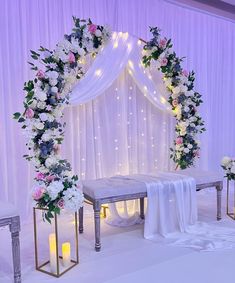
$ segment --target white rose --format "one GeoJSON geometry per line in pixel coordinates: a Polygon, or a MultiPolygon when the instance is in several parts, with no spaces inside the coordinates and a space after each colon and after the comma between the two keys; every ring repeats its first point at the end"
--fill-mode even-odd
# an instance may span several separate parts
{"type": "Polygon", "coordinates": [[[46,74],[49,79],[56,80],[57,79],[59,74],[57,73],[59,72],[53,71],[50,71],[46,72],[46,74]]]}
{"type": "Polygon", "coordinates": [[[231,168],[231,173],[235,174],[235,166],[234,164],[231,168]]]}
{"type": "Polygon", "coordinates": [[[79,47],[77,50],[77,51],[80,56],[84,56],[85,54],[85,53],[84,49],[79,47]]]}
{"type": "Polygon", "coordinates": [[[44,128],[44,124],[42,122],[38,122],[38,121],[34,123],[35,128],[40,129],[38,130],[42,130],[44,128]]]}
{"type": "Polygon", "coordinates": [[[56,118],[60,118],[63,114],[60,108],[56,108],[53,112],[53,114],[56,118]]]}
{"type": "Polygon", "coordinates": [[[56,79],[50,79],[49,82],[51,86],[55,86],[58,82],[56,79]]]}
{"type": "Polygon", "coordinates": [[[54,86],[54,87],[51,88],[51,92],[56,93],[58,92],[58,88],[54,86]]]}
{"type": "Polygon", "coordinates": [[[96,36],[99,37],[103,34],[102,33],[98,28],[95,33],[96,36]]]}
{"type": "Polygon", "coordinates": [[[44,109],[46,107],[46,103],[44,102],[39,101],[37,104],[37,107],[40,109],[44,109]]]}
{"type": "Polygon", "coordinates": [[[49,114],[47,114],[47,118],[49,122],[53,122],[54,120],[54,119],[53,115],[49,114]]]}
{"type": "Polygon", "coordinates": [[[34,99],[32,103],[30,104],[30,108],[35,109],[37,105],[37,101],[34,99]]]}
{"type": "Polygon", "coordinates": [[[45,92],[41,91],[36,91],[36,97],[41,101],[45,101],[47,98],[47,94],[45,92]]]}
{"type": "Polygon", "coordinates": [[[175,86],[172,90],[172,91],[174,94],[178,94],[180,91],[180,87],[178,85],[176,88],[175,86]]]}
{"type": "Polygon", "coordinates": [[[180,87],[181,91],[181,92],[185,93],[188,89],[185,85],[183,85],[180,87]]]}
{"type": "Polygon", "coordinates": [[[227,166],[231,165],[232,159],[229,157],[225,156],[225,158],[224,156],[221,162],[221,165],[225,167],[229,167],[227,166]]]}
{"type": "Polygon", "coordinates": [[[184,152],[187,153],[189,153],[190,149],[189,151],[189,148],[184,148],[184,152]]]}
{"type": "Polygon", "coordinates": [[[42,122],[43,120],[43,122],[48,120],[47,114],[46,113],[43,113],[39,114],[39,118],[40,118],[42,122]]]}
{"type": "Polygon", "coordinates": [[[49,168],[55,164],[57,163],[57,159],[52,157],[48,157],[45,162],[45,166],[48,168],[49,168]]]}
{"type": "Polygon", "coordinates": [[[47,133],[44,133],[41,138],[43,142],[44,141],[45,142],[50,140],[51,139],[51,135],[47,133]]]}
{"type": "Polygon", "coordinates": [[[187,147],[190,149],[192,149],[194,147],[190,144],[189,143],[187,147]]]}
{"type": "Polygon", "coordinates": [[[53,181],[53,183],[52,181],[48,187],[47,186],[47,191],[51,199],[54,200],[58,197],[58,195],[62,190],[63,192],[64,187],[63,183],[60,181],[53,181]]]}
{"type": "Polygon", "coordinates": [[[191,109],[187,106],[185,106],[184,109],[185,112],[189,112],[190,110],[191,109]]]}

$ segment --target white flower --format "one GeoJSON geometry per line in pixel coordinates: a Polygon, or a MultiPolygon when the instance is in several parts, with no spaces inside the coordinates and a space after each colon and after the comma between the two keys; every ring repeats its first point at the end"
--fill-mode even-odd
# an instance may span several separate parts
{"type": "Polygon", "coordinates": [[[231,168],[231,173],[235,174],[235,166],[234,164],[231,168]]]}
{"type": "Polygon", "coordinates": [[[51,88],[51,92],[56,93],[58,92],[58,88],[54,86],[54,87],[51,88]]]}
{"type": "Polygon", "coordinates": [[[44,128],[44,124],[41,122],[36,120],[34,124],[34,127],[40,130],[42,130],[44,128]]]}
{"type": "Polygon", "coordinates": [[[185,106],[184,109],[185,112],[189,112],[190,110],[191,109],[187,106],[185,106]]]}
{"type": "Polygon", "coordinates": [[[30,108],[35,109],[37,105],[37,100],[34,99],[30,105],[30,108]]]}
{"type": "Polygon", "coordinates": [[[221,165],[225,167],[227,167],[231,165],[232,161],[232,159],[230,157],[227,156],[223,157],[223,158],[221,162],[221,165]]]}
{"type": "Polygon", "coordinates": [[[48,157],[45,162],[45,166],[48,168],[49,168],[57,163],[57,159],[54,157],[48,157]]]}
{"type": "Polygon", "coordinates": [[[185,94],[187,96],[194,96],[194,91],[192,90],[188,91],[186,91],[185,94]]]}
{"type": "Polygon", "coordinates": [[[54,114],[55,118],[58,118],[62,117],[63,114],[62,109],[63,108],[57,108],[53,111],[53,116],[54,114]]]}
{"type": "Polygon", "coordinates": [[[59,75],[58,72],[54,71],[50,71],[46,72],[46,74],[49,79],[50,81],[50,79],[54,80],[58,80],[57,79],[59,75]]]}
{"type": "Polygon", "coordinates": [[[63,192],[64,187],[63,183],[60,181],[53,181],[53,183],[52,181],[48,187],[47,186],[47,191],[51,199],[51,200],[55,200],[58,196],[58,195],[62,190],[63,192]]]}
{"type": "Polygon", "coordinates": [[[42,122],[43,120],[43,122],[48,120],[47,114],[46,113],[43,113],[39,114],[39,118],[40,118],[42,122]]]}
{"type": "Polygon", "coordinates": [[[47,94],[45,92],[38,90],[37,90],[35,94],[38,99],[38,100],[43,101],[45,101],[47,98],[47,94]]]}
{"type": "Polygon", "coordinates": [[[190,149],[189,151],[189,148],[184,148],[184,152],[187,153],[189,153],[190,149]]]}
{"type": "Polygon", "coordinates": [[[181,85],[180,90],[181,88],[181,92],[185,93],[188,89],[187,86],[183,85],[181,85]]]}
{"type": "Polygon", "coordinates": [[[63,192],[64,198],[63,196],[65,209],[67,209],[71,211],[77,211],[83,205],[84,197],[82,191],[80,190],[75,186],[71,187],[73,188],[68,188],[67,190],[63,192]]]}
{"type": "Polygon", "coordinates": [[[190,144],[189,144],[186,146],[190,149],[192,149],[194,147],[190,144]]]}
{"type": "Polygon", "coordinates": [[[176,94],[180,93],[180,89],[181,90],[179,86],[175,87],[172,89],[172,91],[175,95],[176,94]]]}
{"type": "Polygon", "coordinates": [[[50,79],[49,82],[51,86],[55,86],[58,82],[56,79],[50,79]]]}
{"type": "Polygon", "coordinates": [[[71,39],[71,49],[70,49],[73,53],[77,53],[79,48],[80,48],[78,40],[73,37],[71,39]]]}
{"type": "Polygon", "coordinates": [[[80,56],[84,56],[85,54],[85,50],[84,49],[79,47],[77,50],[77,51],[80,56]]]}
{"type": "Polygon", "coordinates": [[[40,109],[44,109],[46,107],[46,103],[44,102],[39,101],[37,104],[37,107],[40,109]]]}
{"type": "Polygon", "coordinates": [[[95,31],[95,35],[98,37],[101,37],[102,36],[102,32],[98,29],[95,31]]]}

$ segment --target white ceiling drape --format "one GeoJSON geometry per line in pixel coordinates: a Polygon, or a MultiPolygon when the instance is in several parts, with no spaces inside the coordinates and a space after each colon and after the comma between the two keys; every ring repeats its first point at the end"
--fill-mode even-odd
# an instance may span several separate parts
{"type": "Polygon", "coordinates": [[[110,40],[106,46],[104,46],[84,76],[74,87],[70,96],[70,105],[76,105],[86,103],[96,98],[105,92],[121,74],[125,68],[132,77],[134,81],[144,95],[159,109],[165,111],[170,111],[170,108],[164,96],[165,92],[161,77],[155,70],[154,74],[155,80],[153,80],[149,71],[145,69],[141,63],[143,46],[142,42],[136,38],[126,33],[118,32],[120,33],[114,32],[110,40]]]}

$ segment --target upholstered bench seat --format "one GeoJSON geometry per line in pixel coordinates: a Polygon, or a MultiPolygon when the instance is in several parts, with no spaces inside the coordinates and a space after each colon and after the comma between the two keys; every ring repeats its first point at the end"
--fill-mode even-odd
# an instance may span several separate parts
{"type": "MultiPolygon", "coordinates": [[[[93,204],[95,221],[95,247],[96,251],[99,251],[101,247],[100,238],[100,213],[101,205],[103,204],[135,199],[140,199],[140,216],[144,219],[144,198],[147,197],[147,189],[145,183],[139,181],[134,178],[130,175],[131,176],[116,176],[108,178],[104,178],[93,180],[87,180],[83,181],[83,191],[85,198],[93,204]]],[[[194,169],[189,169],[185,170],[180,170],[173,173],[176,173],[192,177],[196,180],[196,189],[200,190],[211,187],[215,187],[217,191],[217,220],[221,220],[221,193],[223,186],[223,175],[217,173],[205,171],[194,169]]],[[[81,208],[79,212],[79,232],[82,233],[83,231],[83,208],[81,208]]]]}

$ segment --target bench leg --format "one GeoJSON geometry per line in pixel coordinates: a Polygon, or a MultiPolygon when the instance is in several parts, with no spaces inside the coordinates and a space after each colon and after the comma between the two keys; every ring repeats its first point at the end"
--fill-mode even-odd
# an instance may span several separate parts
{"type": "Polygon", "coordinates": [[[83,212],[84,210],[82,206],[79,210],[79,232],[80,234],[83,233],[84,230],[83,225],[83,212]]]}
{"type": "Polygon", "coordinates": [[[223,182],[220,182],[220,184],[216,186],[217,194],[217,219],[218,221],[222,219],[221,212],[222,195],[223,186],[223,182]]]}
{"type": "Polygon", "coordinates": [[[95,231],[95,249],[97,252],[100,251],[101,247],[100,236],[100,214],[101,206],[99,202],[95,202],[94,207],[94,215],[95,231]]]}
{"type": "Polygon", "coordinates": [[[144,198],[140,198],[140,218],[143,219],[145,218],[144,211],[144,198]]]}
{"type": "Polygon", "coordinates": [[[20,220],[19,216],[17,216],[12,218],[12,221],[10,225],[10,229],[12,241],[12,254],[13,260],[14,278],[14,283],[21,283],[21,273],[20,254],[20,245],[19,238],[20,224],[20,220]]]}

